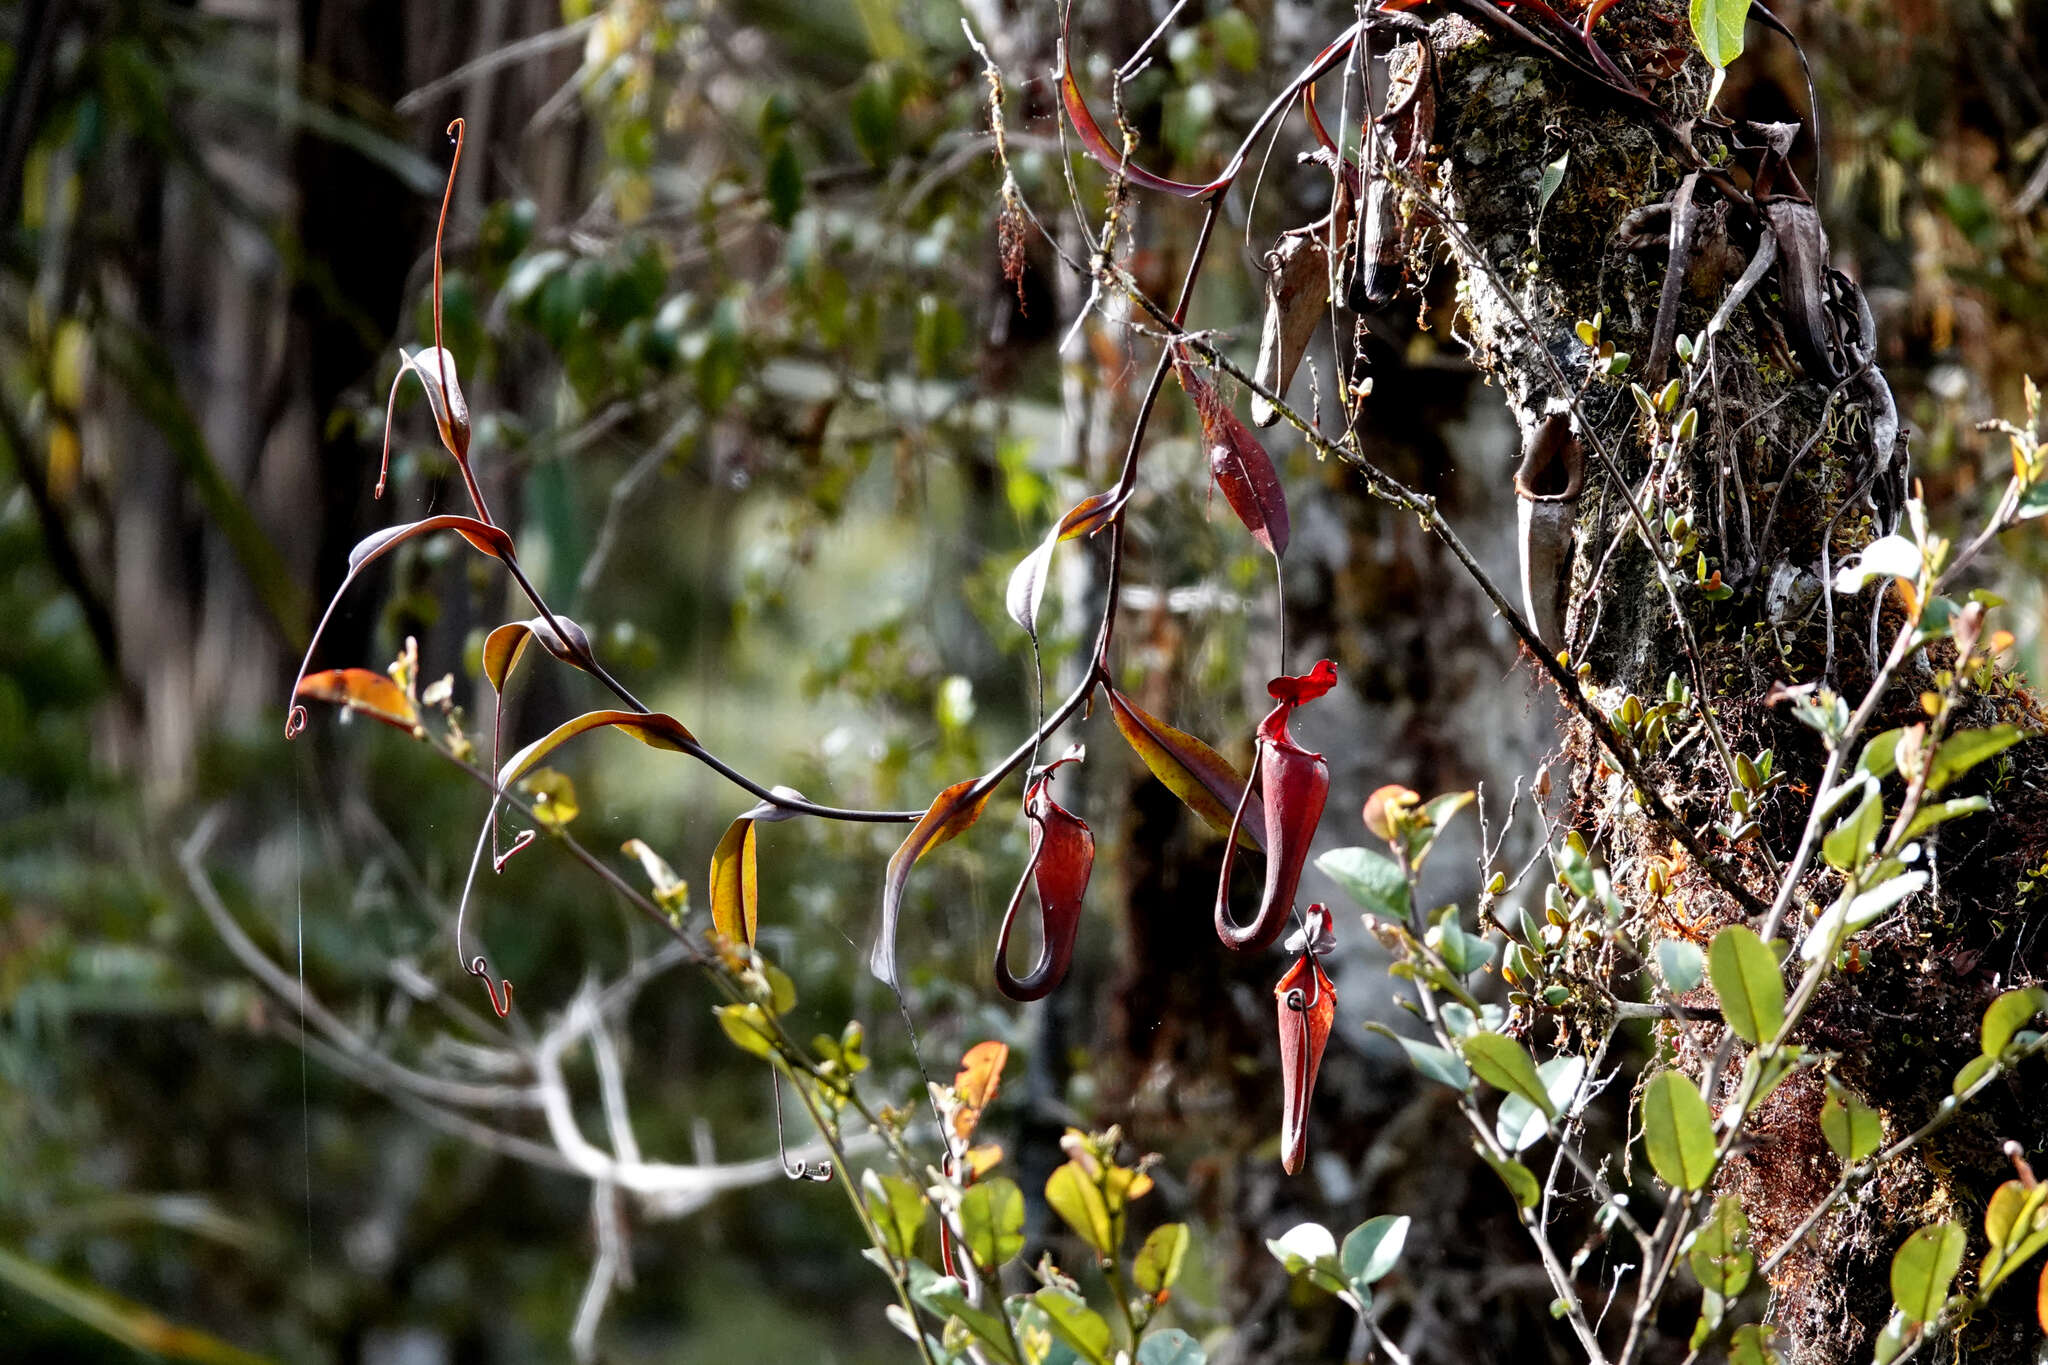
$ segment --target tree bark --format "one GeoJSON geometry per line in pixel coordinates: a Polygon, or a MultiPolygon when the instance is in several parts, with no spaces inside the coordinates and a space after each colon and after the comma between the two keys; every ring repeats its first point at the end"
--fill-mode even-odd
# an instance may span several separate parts
{"type": "MultiPolygon", "coordinates": [[[[1786,779],[1763,804],[1758,838],[1730,844],[1727,776],[1706,739],[1649,767],[1677,813],[1767,902],[1775,889],[1774,863],[1790,857],[1826,756],[1818,737],[1768,700],[1775,683],[1831,685],[1854,705],[1873,675],[1873,638],[1887,648],[1904,617],[1889,594],[1873,628],[1873,593],[1828,598],[1829,569],[1887,529],[1882,480],[1865,483],[1873,463],[1905,462],[1905,448],[1872,450],[1884,395],[1852,382],[1835,398],[1796,361],[1795,291],[1780,271],[1757,288],[1756,306],[1738,309],[1681,405],[1698,407],[1698,434],[1649,490],[1650,440],[1626,385],[1598,376],[1576,324],[1601,318],[1604,339],[1633,356],[1632,379],[1649,360],[1665,250],[1631,251],[1621,239],[1630,212],[1670,198],[1686,173],[1670,134],[1548,61],[1449,18],[1433,25],[1442,72],[1430,188],[1453,222],[1437,226],[1412,195],[1413,251],[1457,258],[1468,300],[1457,325],[1527,434],[1563,409],[1585,428],[1586,486],[1578,505],[1565,629],[1571,658],[1605,710],[1632,694],[1655,701],[1673,676],[1708,699],[1733,751],[1773,750],[1786,779]],[[1626,506],[1625,490],[1691,520],[1707,563],[1735,592],[1720,602],[1681,581],[1673,606],[1626,506]],[[1538,176],[1567,151],[1565,178],[1544,204],[1538,176]]],[[[1978,1020],[1995,991],[2039,975],[2042,949],[2018,881],[2044,854],[2042,749],[2026,743],[1995,773],[1965,789],[1992,795],[1990,813],[1947,826],[1925,842],[1936,885],[1862,943],[1862,970],[1834,977],[1817,1000],[1797,1041],[1836,1054],[1831,1073],[1883,1113],[1888,1142],[1918,1128],[1950,1093],[1950,1078],[1978,1049],[1978,1020]]],[[[1976,1233],[1985,1197],[2013,1172],[2001,1142],[2037,1143],[2048,1105],[2014,1085],[1889,1166],[1775,1271],[1772,1314],[1799,1362],[1864,1360],[1890,1309],[1887,1266],[1913,1229],[1952,1216],[1976,1233]]],[[[1668,855],[1672,837],[1631,802],[1582,722],[1567,726],[1570,822],[1592,841],[1598,834],[1635,938],[1705,938],[1744,913],[1694,866],[1661,898],[1647,886],[1651,859],[1668,855]]],[[[1767,1098],[1720,1182],[1748,1213],[1761,1261],[1835,1183],[1840,1167],[1819,1131],[1820,1076],[1808,1071],[1767,1098]]],[[[1646,86],[1678,128],[1702,113],[1709,72],[1688,47],[1685,7],[1668,2],[1616,9],[1599,32],[1625,69],[1671,74],[1646,86]]],[[[1703,189],[1693,267],[1677,287],[1678,331],[1698,338],[1758,248],[1758,225],[1703,189]]],[[[2027,1290],[2009,1289],[1970,1325],[1961,1345],[1972,1361],[2022,1360],[2036,1337],[2027,1290]]],[[[2039,729],[2040,708],[2012,681],[1998,676],[1968,694],[1957,728],[2012,722],[2039,729]]],[[[1944,642],[1897,678],[1866,734],[1921,719],[1918,697],[1953,651],[1944,642]]],[[[1795,939],[1840,883],[1825,867],[1808,872],[1788,928],[1795,939]]],[[[1707,1029],[1704,1054],[1680,1048],[1677,1064],[1697,1078],[1720,1037],[1707,1029]]],[[[1727,1100],[1740,1066],[1728,1066],[1715,1105],[1727,1100]]],[[[1694,139],[1706,151],[1715,137],[1701,124],[1694,139]]]]}

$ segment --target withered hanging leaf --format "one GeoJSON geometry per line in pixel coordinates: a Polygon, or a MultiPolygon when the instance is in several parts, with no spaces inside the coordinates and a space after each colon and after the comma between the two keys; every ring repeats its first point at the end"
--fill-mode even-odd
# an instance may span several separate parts
{"type": "MultiPolygon", "coordinates": [[[[1234,812],[1245,788],[1246,778],[1205,742],[1147,713],[1120,692],[1110,688],[1109,697],[1114,723],[1153,775],[1218,834],[1229,837],[1234,812]]],[[[1239,830],[1239,842],[1248,848],[1263,849],[1265,822],[1260,794],[1251,794],[1239,830]]]]}
{"type": "Polygon", "coordinates": [[[711,857],[708,880],[713,928],[732,943],[750,947],[755,943],[758,917],[757,842],[753,819],[743,816],[730,824],[711,857]]]}
{"type": "Polygon", "coordinates": [[[295,696],[340,705],[410,733],[419,732],[419,718],[411,698],[387,674],[362,668],[345,668],[317,673],[306,677],[297,685],[295,696]]]}
{"type": "Polygon", "coordinates": [[[879,933],[870,958],[870,972],[894,991],[898,988],[896,957],[897,928],[903,895],[911,869],[925,853],[964,832],[979,818],[992,794],[993,786],[977,797],[972,794],[979,778],[960,782],[942,791],[912,828],[908,836],[890,860],[886,872],[879,933]]]}
{"type": "Polygon", "coordinates": [[[1036,640],[1035,621],[1045,590],[1052,554],[1060,542],[1100,530],[1122,505],[1113,489],[1090,496],[1068,511],[1034,550],[1019,562],[1012,574],[1006,592],[1006,611],[1036,640]]]}
{"type": "Polygon", "coordinates": [[[473,517],[456,514],[439,514],[413,522],[388,527],[364,538],[352,549],[349,559],[350,578],[396,546],[419,535],[445,529],[455,531],[482,553],[501,559],[511,556],[514,547],[509,535],[498,527],[473,517]]]}
{"type": "Polygon", "coordinates": [[[1290,521],[1282,486],[1272,461],[1264,447],[1222,399],[1214,387],[1182,356],[1175,360],[1175,370],[1182,386],[1196,405],[1212,475],[1234,512],[1259,544],[1277,558],[1285,553],[1290,534],[1290,521]]]}
{"type": "MultiPolygon", "coordinates": [[[[1330,230],[1329,219],[1322,223],[1282,234],[1266,257],[1266,306],[1255,378],[1263,386],[1283,399],[1329,301],[1329,256],[1324,234],[1330,230]]],[[[1277,406],[1255,393],[1250,406],[1253,423],[1260,428],[1272,426],[1280,416],[1277,406]]],[[[1336,239],[1344,239],[1340,228],[1336,239]]]]}

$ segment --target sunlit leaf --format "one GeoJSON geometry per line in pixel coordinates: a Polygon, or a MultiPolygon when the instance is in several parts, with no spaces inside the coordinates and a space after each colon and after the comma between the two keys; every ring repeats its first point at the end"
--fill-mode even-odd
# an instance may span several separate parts
{"type": "Polygon", "coordinates": [[[1090,496],[1066,513],[1034,550],[1021,560],[1011,575],[1006,592],[1006,610],[1035,640],[1036,620],[1046,586],[1053,552],[1060,542],[1100,530],[1122,505],[1114,489],[1090,496]]]}
{"type": "Polygon", "coordinates": [[[1967,1240],[1964,1228],[1958,1223],[1946,1221],[1916,1230],[1899,1248],[1890,1267],[1890,1284],[1895,1304],[1910,1322],[1932,1322],[1940,1313],[1963,1258],[1967,1240]]]}
{"type": "Polygon", "coordinates": [[[580,667],[579,650],[582,657],[590,655],[590,643],[586,632],[570,618],[557,614],[555,619],[562,629],[559,634],[542,617],[501,625],[490,632],[483,645],[481,657],[482,671],[494,690],[503,693],[507,679],[521,658],[528,644],[537,640],[554,658],[580,667]]]}
{"type": "Polygon", "coordinates": [[[1365,910],[1385,918],[1406,922],[1410,915],[1410,892],[1407,878],[1398,864],[1385,854],[1366,847],[1345,847],[1326,851],[1315,859],[1315,867],[1335,881],[1365,910]]]}
{"type": "Polygon", "coordinates": [[[1053,1334],[1091,1365],[1109,1365],[1111,1334],[1107,1322],[1090,1308],[1080,1296],[1064,1289],[1048,1287],[1037,1290],[1032,1299],[1044,1313],[1053,1334]]]}
{"type": "Polygon", "coordinates": [[[1694,1233],[1686,1249],[1689,1266],[1704,1288],[1726,1299],[1737,1297],[1748,1284],[1754,1269],[1753,1258],[1746,1245],[1750,1226],[1737,1199],[1725,1195],[1715,1201],[1711,1214],[1694,1233]]]}
{"type": "Polygon", "coordinates": [[[1115,1222],[1101,1191],[1080,1165],[1070,1161],[1056,1169],[1046,1184],[1046,1203],[1099,1255],[1106,1257],[1114,1254],[1117,1240],[1115,1222]]]}
{"type": "Polygon", "coordinates": [[[1666,938],[1658,941],[1655,951],[1659,969],[1668,990],[1675,995],[1681,995],[1695,988],[1701,981],[1703,974],[1703,954],[1697,945],[1681,939],[1666,938]]]}
{"type": "Polygon", "coordinates": [[[418,713],[411,699],[395,681],[382,672],[358,668],[347,668],[316,673],[304,678],[297,686],[295,697],[340,705],[412,734],[420,732],[418,713]]]}
{"type": "Polygon", "coordinates": [[[765,1059],[772,1053],[774,1046],[774,1032],[766,1013],[759,1004],[749,1002],[714,1007],[714,1013],[730,1040],[746,1052],[765,1059]]]}
{"type": "Polygon", "coordinates": [[[1652,1080],[1643,1093],[1641,1105],[1645,1147],[1652,1166],[1658,1175],[1675,1188],[1689,1191],[1701,1188],[1713,1169],[1715,1146],[1711,1113],[1693,1081],[1677,1071],[1665,1071],[1652,1080]]]}
{"type": "Polygon", "coordinates": [[[1459,1047],[1472,1072],[1496,1088],[1521,1096],[1542,1111],[1546,1118],[1555,1120],[1557,1112],[1529,1055],[1519,1042],[1499,1033],[1481,1032],[1460,1040],[1459,1047]]]}
{"type": "Polygon", "coordinates": [[[1141,1291],[1148,1295],[1156,1296],[1170,1289],[1179,1278],[1191,1240],[1189,1227],[1184,1223],[1166,1223],[1155,1229],[1146,1239],[1133,1263],[1132,1272],[1134,1282],[1141,1291]]]}
{"type": "Polygon", "coordinates": [[[1846,1163],[1861,1162],[1876,1152],[1882,1143],[1882,1122],[1880,1116],[1858,1096],[1830,1081],[1820,1114],[1819,1121],[1825,1138],[1838,1157],[1846,1163]]]}
{"type": "Polygon", "coordinates": [[[975,1262],[985,1270],[993,1270],[1021,1253],[1024,1243],[1024,1204],[1021,1192],[1014,1182],[1006,1178],[996,1178],[968,1187],[962,1198],[959,1215],[962,1239],[975,1262]]]}
{"type": "Polygon", "coordinates": [[[899,1177],[870,1170],[863,1174],[862,1185],[870,1217],[881,1236],[885,1250],[901,1261],[914,1255],[919,1235],[925,1222],[927,1201],[924,1195],[915,1185],[899,1177]]]}
{"type": "Polygon", "coordinates": [[[2048,1007],[2048,989],[2028,987],[2004,992],[1987,1007],[1983,1016],[1981,1033],[1982,1051],[1985,1055],[1995,1056],[2001,1053],[2017,1031],[2048,1007]]]}
{"type": "Polygon", "coordinates": [[[1408,1216],[1381,1215],[1370,1219],[1353,1230],[1343,1241],[1339,1259],[1347,1279],[1356,1291],[1366,1289],[1390,1273],[1399,1261],[1411,1223],[1408,1216]]]}
{"type": "Polygon", "coordinates": [[[1778,1330],[1768,1323],[1748,1323],[1735,1328],[1731,1336],[1727,1359],[1729,1365],[1779,1365],[1780,1357],[1771,1344],[1771,1340],[1778,1330]]]}
{"type": "Polygon", "coordinates": [[[1000,1041],[988,1040],[971,1046],[963,1056],[954,1081],[954,1092],[960,1106],[954,1117],[955,1135],[963,1141],[971,1137],[978,1124],[981,1114],[995,1099],[1009,1055],[1009,1047],[1000,1041]]]}
{"type": "Polygon", "coordinates": [[[927,852],[964,832],[979,818],[993,792],[992,786],[977,797],[973,791],[979,779],[970,779],[948,787],[938,795],[891,858],[886,869],[879,934],[870,956],[870,972],[893,990],[897,989],[896,939],[902,898],[912,868],[927,852]]]}
{"type": "Polygon", "coordinates": [[[520,783],[521,790],[528,795],[536,821],[550,829],[559,831],[571,823],[581,811],[573,781],[566,775],[552,768],[542,767],[532,771],[520,783]]]}
{"type": "Polygon", "coordinates": [[[589,712],[564,723],[516,753],[503,765],[498,778],[500,786],[508,786],[533,768],[548,754],[571,739],[597,729],[614,728],[648,746],[683,753],[694,753],[699,750],[693,735],[674,718],[666,714],[607,710],[589,712]]]}
{"type": "Polygon", "coordinates": [[[1541,1201],[1541,1187],[1533,1173],[1519,1161],[1512,1159],[1496,1159],[1485,1148],[1479,1148],[1480,1154],[1499,1176],[1518,1205],[1525,1209],[1534,1209],[1541,1201]]]}
{"type": "Polygon", "coordinates": [[[742,816],[729,826],[712,854],[707,881],[713,928],[728,941],[750,947],[756,942],[758,915],[757,843],[753,820],[742,816]]]}
{"type": "Polygon", "coordinates": [[[2012,725],[2000,725],[1983,729],[1959,731],[1942,741],[1929,766],[1927,788],[1930,793],[1937,793],[1981,763],[2027,738],[2027,733],[2012,725]]]}
{"type": "Polygon", "coordinates": [[[688,885],[680,879],[666,859],[639,838],[626,840],[621,850],[638,861],[651,886],[656,902],[672,914],[679,914],[687,908],[689,896],[688,885]]]}
{"type": "Polygon", "coordinates": [[[1169,1328],[1148,1334],[1139,1347],[1135,1365],[1206,1365],[1208,1358],[1204,1349],[1194,1338],[1178,1328],[1169,1328]]]}
{"type": "MultiPolygon", "coordinates": [[[[1548,1121],[1545,1114],[1521,1094],[1511,1093],[1504,1097],[1497,1116],[1496,1135],[1510,1153],[1519,1153],[1535,1143],[1548,1131],[1548,1121]]],[[[1555,1113],[1564,1113],[1576,1094],[1586,1068],[1585,1057],[1568,1055],[1551,1058],[1536,1069],[1555,1113]]]]}
{"type": "MultiPolygon", "coordinates": [[[[1108,693],[1114,723],[1152,774],[1217,833],[1229,837],[1233,813],[1244,792],[1246,779],[1231,764],[1201,740],[1145,712],[1113,687],[1108,693]]],[[[1265,821],[1259,795],[1254,792],[1247,802],[1239,831],[1239,843],[1248,848],[1263,848],[1265,821]]]]}
{"type": "Polygon", "coordinates": [[[1716,933],[1709,950],[1709,971],[1728,1026],[1743,1040],[1754,1045],[1775,1037],[1783,1022],[1785,998],[1783,981],[1776,958],[1753,931],[1741,925],[1728,925],[1716,933]]]}

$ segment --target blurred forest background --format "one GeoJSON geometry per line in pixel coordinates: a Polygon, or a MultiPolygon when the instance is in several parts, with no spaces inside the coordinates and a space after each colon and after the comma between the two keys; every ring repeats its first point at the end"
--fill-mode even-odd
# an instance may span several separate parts
{"type": "MultiPolygon", "coordinates": [[[[1108,482],[1153,343],[1100,312],[1033,225],[1021,279],[1006,279],[979,36],[1002,69],[1017,188],[1071,255],[1102,184],[1063,147],[1050,88],[1058,12],[1027,0],[448,0],[15,0],[0,25],[0,1139],[0,1358],[57,1362],[170,1358],[419,1365],[564,1359],[847,1362],[905,1358],[839,1193],[781,1177],[767,1074],[719,1035],[707,990],[587,873],[544,843],[484,882],[470,922],[519,996],[501,1025],[447,944],[485,794],[401,733],[320,713],[299,743],[281,738],[291,669],[363,535],[461,502],[416,386],[399,399],[388,493],[372,500],[397,347],[430,345],[429,251],[455,115],[469,135],[447,229],[446,344],[462,363],[482,480],[529,568],[630,684],[750,773],[844,805],[916,806],[1029,733],[1035,688],[1027,643],[1001,610],[1009,570],[1064,507],[1108,482]],[[563,1066],[585,1132],[603,1132],[623,1095],[639,1151],[694,1173],[653,1194],[598,1187],[554,1143],[527,1086],[536,1042],[593,978],[638,990],[563,1066]]],[[[1075,728],[1095,756],[1061,791],[1104,841],[1075,976],[1044,1005],[1010,1007],[988,982],[997,922],[1026,848],[1015,820],[987,820],[914,885],[904,951],[924,1057],[936,1074],[982,1037],[1017,1050],[1006,1095],[987,1121],[1034,1192],[1068,1123],[1111,1124],[1164,1159],[1152,1209],[1198,1228],[1175,1316],[1222,1360],[1341,1359],[1354,1345],[1334,1303],[1297,1304],[1262,1242],[1299,1219],[1417,1218],[1386,1314],[1417,1359],[1538,1360],[1559,1347],[1541,1274],[1503,1256],[1506,1201],[1369,1018],[1397,1019],[1365,935],[1340,927],[1340,1033],[1325,1064],[1309,1171],[1279,1177],[1269,971],[1222,961],[1206,929],[1218,843],[1143,772],[1101,715],[1075,728]]],[[[1816,60],[1832,170],[1823,205],[1838,261],[1866,285],[1936,520],[1977,518],[2005,474],[1974,422],[2017,411],[2021,375],[2048,372],[2048,4],[2035,0],[1794,0],[1781,11],[1816,60]]],[[[1552,746],[1551,709],[1487,605],[1426,536],[1284,438],[1274,443],[1296,511],[1286,625],[1296,660],[1338,659],[1344,682],[1303,731],[1337,778],[1323,841],[1355,843],[1358,802],[1380,783],[1504,791],[1552,746]]],[[[1267,561],[1210,510],[1187,405],[1170,392],[1125,577],[1124,688],[1212,739],[1251,732],[1277,627],[1267,561]]],[[[1512,427],[1460,352],[1449,268],[1416,306],[1377,318],[1370,426],[1386,467],[1440,500],[1504,583],[1513,579],[1512,427]]],[[[892,830],[799,821],[762,827],[763,933],[823,1030],[864,1019],[882,1095],[916,1093],[908,1034],[864,960],[892,830]]],[[[1199,179],[1349,11],[1331,2],[1193,0],[1125,94],[1156,169],[1199,179]]],[[[490,729],[481,636],[520,611],[503,576],[453,543],[420,541],[388,559],[336,614],[315,665],[383,667],[416,639],[422,682],[448,676],[472,734],[490,729]]],[[[702,894],[703,868],[740,795],[691,763],[600,737],[562,758],[583,841],[637,877],[623,842],[642,838],[702,894]]],[[[1251,359],[1265,243],[1323,210],[1290,130],[1193,309],[1251,359]]],[[[1101,568],[1087,544],[1063,554],[1042,627],[1050,685],[1092,621],[1101,568]]],[[[1081,7],[1075,30],[1095,90],[1167,13],[1156,1],[1081,7]]],[[[509,740],[603,702],[587,678],[530,664],[503,718],[509,740]]],[[[1177,278],[1198,214],[1139,198],[1132,269],[1158,296],[1177,278]]],[[[1786,47],[1762,43],[1734,69],[1724,106],[1763,119],[1805,100],[1786,47]]],[[[2033,531],[2004,542],[2021,662],[2040,677],[2043,547],[2033,531]]],[[[1473,882],[1471,828],[1431,874],[1473,882]]]]}

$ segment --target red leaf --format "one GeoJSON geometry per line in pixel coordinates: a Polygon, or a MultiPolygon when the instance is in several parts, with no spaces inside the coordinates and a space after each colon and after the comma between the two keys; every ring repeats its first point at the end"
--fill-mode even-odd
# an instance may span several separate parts
{"type": "Polygon", "coordinates": [[[1230,838],[1234,812],[1244,800],[1246,816],[1238,835],[1246,847],[1261,848],[1265,823],[1260,797],[1255,793],[1245,798],[1246,778],[1205,742],[1143,711],[1119,691],[1108,690],[1112,716],[1118,728],[1151,773],[1179,799],[1219,834],[1230,838]]]}
{"type": "Polygon", "coordinates": [[[1301,705],[1320,698],[1329,692],[1337,683],[1337,671],[1333,661],[1324,658],[1306,675],[1277,677],[1268,684],[1269,696],[1292,707],[1301,705]]]}
{"type": "Polygon", "coordinates": [[[318,673],[304,678],[297,686],[294,696],[341,705],[412,734],[419,732],[418,714],[411,699],[387,674],[360,668],[346,668],[318,673]]]}
{"type": "Polygon", "coordinates": [[[1336,1003],[1334,986],[1312,954],[1300,957],[1275,988],[1283,1085],[1282,1164],[1288,1174],[1298,1173],[1304,1161],[1308,1142],[1307,1119],[1315,1081],[1333,1023],[1336,1003]]]}
{"type": "Polygon", "coordinates": [[[896,961],[896,938],[902,898],[911,869],[924,854],[964,832],[979,818],[993,792],[993,786],[977,797],[972,794],[979,778],[963,781],[940,792],[888,863],[885,879],[880,930],[870,958],[870,972],[894,991],[899,991],[896,961]]]}
{"type": "Polygon", "coordinates": [[[1284,553],[1290,537],[1290,521],[1282,486],[1270,456],[1245,424],[1235,415],[1210,383],[1199,375],[1183,356],[1175,360],[1175,369],[1182,386],[1195,403],[1209,460],[1211,473],[1235,513],[1257,541],[1276,558],[1284,553]]]}
{"type": "Polygon", "coordinates": [[[1229,187],[1240,165],[1235,160],[1217,180],[1204,184],[1175,181],[1158,175],[1126,160],[1120,149],[1112,145],[1092,115],[1074,77],[1070,41],[1063,25],[1059,49],[1059,80],[1062,103],[1079,140],[1092,157],[1109,172],[1139,186],[1185,198],[1196,198],[1229,187]]]}

